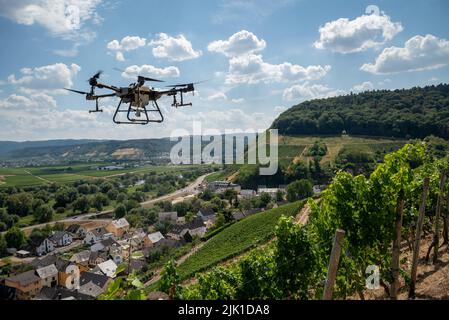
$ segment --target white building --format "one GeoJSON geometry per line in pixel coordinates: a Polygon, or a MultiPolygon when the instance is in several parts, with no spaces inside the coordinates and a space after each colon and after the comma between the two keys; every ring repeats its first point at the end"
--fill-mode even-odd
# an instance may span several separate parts
{"type": "Polygon", "coordinates": [[[35,251],[38,256],[40,256],[51,252],[55,250],[55,244],[47,238],[46,238],[35,247],[35,251]]]}
{"type": "Polygon", "coordinates": [[[60,247],[69,245],[73,242],[73,238],[71,234],[69,232],[63,231],[55,231],[49,238],[49,240],[53,242],[57,247],[60,247]]]}
{"type": "Polygon", "coordinates": [[[111,278],[115,278],[116,277],[115,273],[117,269],[117,266],[112,259],[111,261],[111,259],[104,262],[97,265],[97,266],[101,271],[103,274],[111,278]]]}

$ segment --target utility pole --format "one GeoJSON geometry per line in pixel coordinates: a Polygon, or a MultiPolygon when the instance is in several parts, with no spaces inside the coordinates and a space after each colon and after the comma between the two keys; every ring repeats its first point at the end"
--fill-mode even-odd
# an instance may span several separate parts
{"type": "Polygon", "coordinates": [[[428,194],[430,181],[429,177],[426,177],[424,180],[423,190],[417,223],[413,249],[413,255],[411,273],[411,280],[409,292],[409,298],[415,298],[415,293],[417,274],[417,270],[420,248],[420,244],[422,233],[422,229],[424,220],[428,194]]]}
{"type": "Polygon", "coordinates": [[[323,296],[323,300],[332,300],[332,295],[339,264],[343,239],[346,232],[340,229],[337,229],[335,235],[329,263],[327,276],[323,296]]]}

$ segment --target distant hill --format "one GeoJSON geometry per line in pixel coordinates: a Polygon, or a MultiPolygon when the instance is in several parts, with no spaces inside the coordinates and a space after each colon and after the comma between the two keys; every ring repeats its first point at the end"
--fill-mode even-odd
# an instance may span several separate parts
{"type": "Polygon", "coordinates": [[[25,143],[3,142],[0,143],[0,160],[7,161],[27,160],[37,162],[36,164],[58,162],[88,162],[118,160],[146,160],[155,159],[163,157],[168,158],[171,148],[175,142],[171,142],[168,137],[163,139],[149,139],[120,141],[110,140],[102,141],[96,140],[60,140],[41,142],[29,142],[25,143]]]}
{"type": "Polygon", "coordinates": [[[16,150],[32,148],[47,147],[69,146],[78,145],[89,143],[96,141],[97,140],[86,140],[88,139],[80,140],[75,140],[69,139],[71,140],[57,140],[35,141],[16,142],[12,141],[0,141],[0,156],[4,155],[8,153],[16,150]]]}
{"type": "Polygon", "coordinates": [[[344,130],[351,135],[360,135],[405,138],[423,138],[430,135],[434,135],[447,139],[449,138],[449,85],[445,84],[440,85],[390,91],[386,90],[372,91],[357,94],[353,94],[325,99],[318,99],[304,102],[293,107],[281,114],[272,124],[272,128],[278,129],[280,134],[287,135],[312,135],[316,134],[329,135],[341,134],[344,130]]]}
{"type": "MultiPolygon", "coordinates": [[[[93,162],[137,160],[138,161],[151,161],[155,163],[167,163],[170,159],[170,151],[177,141],[170,141],[170,138],[161,138],[159,139],[114,140],[59,140],[27,142],[0,142],[0,163],[5,163],[19,165],[44,165],[77,162],[93,162]]],[[[252,142],[255,136],[250,136],[246,143],[252,142]]],[[[225,145],[223,144],[222,154],[225,155],[225,145]]],[[[209,141],[202,141],[203,148],[209,141]]]]}

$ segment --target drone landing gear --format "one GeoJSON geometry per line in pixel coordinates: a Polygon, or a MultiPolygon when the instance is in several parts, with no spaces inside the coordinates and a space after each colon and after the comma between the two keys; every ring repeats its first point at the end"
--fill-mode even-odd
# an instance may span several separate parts
{"type": "Polygon", "coordinates": [[[130,102],[127,108],[121,108],[123,99],[121,99],[118,105],[113,118],[114,123],[119,124],[136,124],[145,125],[152,122],[155,123],[160,123],[164,121],[164,118],[156,101],[152,101],[153,109],[147,110],[146,105],[139,108],[131,106],[133,105],[130,102]],[[118,113],[126,113],[126,117],[128,121],[123,121],[117,120],[118,113]],[[153,112],[157,113],[158,119],[150,119],[149,114],[149,113],[153,112]]]}
{"type": "Polygon", "coordinates": [[[188,106],[192,106],[192,103],[184,103],[183,97],[183,93],[181,91],[180,93],[180,97],[181,101],[179,104],[176,98],[176,93],[173,97],[173,100],[172,107],[178,108],[179,107],[188,106]]]}
{"type": "Polygon", "coordinates": [[[94,110],[89,110],[89,113],[93,113],[102,112],[104,111],[101,109],[99,109],[98,98],[94,99],[96,100],[96,109],[94,110]]]}

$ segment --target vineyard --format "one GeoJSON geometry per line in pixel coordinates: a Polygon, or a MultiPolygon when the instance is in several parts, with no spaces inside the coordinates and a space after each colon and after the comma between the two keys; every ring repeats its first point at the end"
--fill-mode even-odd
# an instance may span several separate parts
{"type": "Polygon", "coordinates": [[[329,264],[334,243],[334,235],[338,229],[345,230],[341,246],[341,254],[337,258],[335,283],[330,295],[334,299],[349,299],[355,295],[362,300],[369,295],[366,282],[368,266],[373,266],[380,271],[379,285],[385,292],[384,296],[397,300],[399,292],[406,290],[410,298],[415,297],[415,289],[419,260],[419,252],[425,250],[427,263],[436,265],[441,257],[440,247],[449,245],[448,233],[449,185],[446,180],[449,167],[448,158],[437,158],[430,152],[425,143],[406,144],[402,149],[386,156],[384,163],[378,165],[370,176],[354,176],[345,172],[338,172],[318,203],[310,200],[308,204],[311,208],[309,224],[303,226],[294,224],[291,217],[281,217],[275,229],[275,240],[267,247],[253,251],[235,264],[226,267],[220,266],[198,276],[193,284],[181,288],[178,270],[172,266],[166,270],[162,282],[171,284],[173,297],[183,299],[322,299],[324,290],[329,280],[329,264]],[[401,248],[410,252],[411,264],[404,264],[401,260],[401,248]],[[430,242],[420,242],[425,235],[431,238],[430,242]]]}

